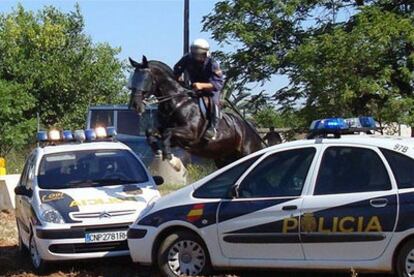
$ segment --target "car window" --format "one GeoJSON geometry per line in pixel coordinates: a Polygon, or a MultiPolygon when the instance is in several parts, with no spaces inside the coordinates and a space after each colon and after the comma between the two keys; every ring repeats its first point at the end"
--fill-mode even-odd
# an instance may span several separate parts
{"type": "Polygon", "coordinates": [[[35,171],[36,161],[35,156],[32,156],[30,160],[28,169],[26,177],[26,187],[29,188],[33,189],[33,182],[35,175],[35,171]]]}
{"type": "Polygon", "coordinates": [[[370,149],[354,147],[329,147],[324,152],[315,187],[315,195],[363,192],[389,190],[391,187],[389,176],[382,161],[376,152],[370,149]]]}
{"type": "Polygon", "coordinates": [[[126,110],[124,111],[118,111],[117,128],[117,132],[120,134],[134,135],[135,136],[145,135],[144,132],[145,130],[141,128],[141,116],[136,113],[135,111],[131,110],[126,110]]]}
{"type": "Polygon", "coordinates": [[[256,156],[236,165],[219,175],[207,182],[196,190],[193,195],[194,197],[199,198],[228,198],[230,189],[237,181],[242,174],[262,155],[258,155],[256,156]]]}
{"type": "Polygon", "coordinates": [[[99,186],[120,184],[133,183],[139,183],[148,181],[148,177],[145,170],[136,157],[126,150],[87,150],[85,151],[73,151],[47,155],[43,156],[39,167],[38,178],[39,187],[43,189],[61,189],[77,187],[99,186]]]}
{"type": "Polygon", "coordinates": [[[414,160],[407,156],[390,150],[384,149],[380,149],[384,155],[388,162],[393,172],[395,178],[397,182],[398,188],[414,188],[414,160]]]}
{"type": "Polygon", "coordinates": [[[316,151],[316,149],[312,147],[285,151],[274,154],[266,158],[251,171],[241,183],[239,189],[239,198],[270,197],[293,196],[300,196],[309,169],[316,151]]]}
{"type": "Polygon", "coordinates": [[[30,155],[26,161],[26,162],[23,169],[20,179],[19,185],[22,186],[27,186],[27,181],[30,167],[32,159],[33,159],[33,155],[30,155]]]}

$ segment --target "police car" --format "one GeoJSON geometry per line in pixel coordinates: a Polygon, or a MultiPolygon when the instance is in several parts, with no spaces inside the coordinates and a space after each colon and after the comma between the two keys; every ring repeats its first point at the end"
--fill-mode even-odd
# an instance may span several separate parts
{"type": "Polygon", "coordinates": [[[312,125],[312,135],[310,139],[282,144],[259,151],[223,168],[195,183],[156,201],[146,208],[128,232],[128,243],[133,261],[142,264],[157,264],[164,276],[195,275],[208,274],[212,268],[264,268],[346,270],[385,272],[397,272],[399,276],[414,276],[414,161],[414,139],[369,135],[345,135],[354,132],[368,131],[368,127],[375,127],[372,118],[362,117],[348,120],[337,118],[316,121],[312,125]]]}
{"type": "Polygon", "coordinates": [[[39,146],[28,156],[19,184],[15,189],[16,199],[16,215],[20,250],[29,252],[35,270],[43,271],[48,261],[55,261],[129,255],[126,237],[128,227],[146,207],[148,203],[160,197],[156,185],[162,183],[162,177],[151,177],[140,160],[127,146],[111,139],[115,134],[114,128],[97,128],[84,131],[80,130],[74,132],[53,130],[38,133],[39,146]]]}

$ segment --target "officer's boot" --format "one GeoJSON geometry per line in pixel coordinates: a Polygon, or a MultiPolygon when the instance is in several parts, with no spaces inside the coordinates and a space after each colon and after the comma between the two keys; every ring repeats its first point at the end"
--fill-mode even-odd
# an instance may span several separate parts
{"type": "Polygon", "coordinates": [[[217,135],[217,128],[219,120],[218,111],[218,107],[215,105],[217,104],[212,104],[210,112],[210,127],[207,129],[206,134],[207,138],[211,140],[215,140],[217,135]]]}

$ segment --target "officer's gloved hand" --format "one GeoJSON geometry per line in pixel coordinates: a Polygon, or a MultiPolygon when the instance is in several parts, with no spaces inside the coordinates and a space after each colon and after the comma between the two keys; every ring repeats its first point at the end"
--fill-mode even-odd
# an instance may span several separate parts
{"type": "Polygon", "coordinates": [[[187,92],[188,96],[193,97],[197,96],[196,95],[196,92],[191,90],[190,90],[187,92]]]}

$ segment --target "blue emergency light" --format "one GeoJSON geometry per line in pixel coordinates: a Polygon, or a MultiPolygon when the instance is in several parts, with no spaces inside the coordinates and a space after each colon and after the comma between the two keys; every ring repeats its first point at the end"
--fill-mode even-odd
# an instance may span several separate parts
{"type": "Polygon", "coordinates": [[[62,133],[62,137],[64,141],[72,141],[74,139],[72,131],[68,130],[64,130],[62,133]]]}
{"type": "Polygon", "coordinates": [[[85,131],[86,141],[91,141],[96,140],[97,137],[94,129],[86,129],[85,131]]]}
{"type": "Polygon", "coordinates": [[[47,131],[39,131],[37,134],[37,141],[42,142],[44,142],[48,140],[48,138],[47,131]]]}

